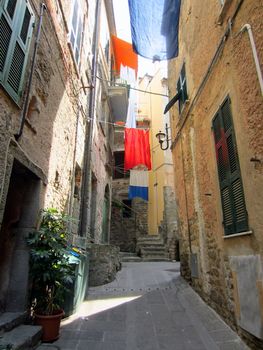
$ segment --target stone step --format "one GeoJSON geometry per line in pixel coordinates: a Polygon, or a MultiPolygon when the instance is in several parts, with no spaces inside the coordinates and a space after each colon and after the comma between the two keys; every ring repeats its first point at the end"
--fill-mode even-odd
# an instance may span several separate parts
{"type": "Polygon", "coordinates": [[[1,314],[0,315],[0,335],[1,335],[5,332],[11,331],[12,329],[25,322],[27,315],[27,313],[25,312],[6,312],[1,314]]]}
{"type": "Polygon", "coordinates": [[[138,237],[137,240],[138,243],[144,242],[155,241],[161,241],[162,243],[163,239],[159,236],[145,236],[141,237],[138,237]]]}
{"type": "Polygon", "coordinates": [[[7,350],[11,349],[14,350],[28,350],[33,349],[34,346],[38,344],[41,338],[42,332],[42,326],[21,325],[9,331],[4,333],[3,333],[0,339],[0,349],[7,350]]]}
{"type": "Polygon", "coordinates": [[[124,257],[120,260],[122,260],[122,262],[140,262],[143,260],[139,257],[137,256],[131,257],[133,256],[126,256],[128,257],[124,257]]]}
{"type": "Polygon", "coordinates": [[[137,247],[144,247],[148,246],[157,247],[164,247],[164,243],[160,242],[144,242],[142,243],[137,243],[137,247]]]}
{"type": "Polygon", "coordinates": [[[120,252],[121,260],[123,262],[140,262],[141,260],[141,258],[137,256],[137,254],[136,253],[126,252],[120,252]]]}
{"type": "Polygon", "coordinates": [[[165,252],[165,247],[162,245],[155,246],[151,245],[146,245],[144,246],[140,246],[141,252],[142,250],[145,251],[161,251],[165,252]]]}
{"type": "Polygon", "coordinates": [[[126,256],[124,257],[129,256],[136,256],[136,253],[132,252],[121,252],[119,253],[121,257],[126,256]]]}
{"type": "Polygon", "coordinates": [[[160,257],[156,256],[146,256],[148,257],[143,257],[142,260],[144,262],[155,262],[168,261],[166,262],[170,261],[170,259],[165,257],[159,256],[160,257]]]}
{"type": "Polygon", "coordinates": [[[161,253],[155,252],[157,253],[153,252],[150,252],[152,253],[141,254],[141,258],[144,258],[142,259],[149,257],[155,257],[166,258],[164,259],[168,258],[168,254],[161,253]]]}
{"type": "Polygon", "coordinates": [[[152,243],[148,242],[150,243],[145,243],[139,244],[141,243],[137,244],[136,248],[137,246],[137,249],[140,248],[152,247],[156,249],[161,248],[165,247],[164,246],[164,244],[162,243],[154,243],[150,242],[152,243]]]}

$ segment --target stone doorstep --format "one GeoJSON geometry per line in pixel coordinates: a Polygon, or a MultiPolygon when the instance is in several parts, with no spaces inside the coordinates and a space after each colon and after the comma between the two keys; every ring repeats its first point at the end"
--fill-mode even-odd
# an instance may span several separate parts
{"type": "Polygon", "coordinates": [[[21,324],[25,322],[27,315],[27,313],[25,312],[6,312],[2,314],[0,314],[0,335],[1,335],[5,332],[9,331],[21,324]]]}
{"type": "Polygon", "coordinates": [[[7,350],[9,349],[8,344],[10,347],[10,349],[15,350],[26,350],[33,349],[34,346],[38,344],[41,338],[42,332],[42,326],[21,325],[17,327],[8,332],[5,332],[0,338],[0,348],[4,346],[6,346],[6,350],[7,350]]]}

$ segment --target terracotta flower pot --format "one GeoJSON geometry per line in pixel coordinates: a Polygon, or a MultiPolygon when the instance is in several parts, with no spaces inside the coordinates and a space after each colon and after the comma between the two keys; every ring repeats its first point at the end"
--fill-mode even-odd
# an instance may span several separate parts
{"type": "Polygon", "coordinates": [[[43,330],[42,337],[42,341],[45,342],[50,342],[55,340],[59,338],[59,332],[61,320],[64,315],[64,311],[59,309],[59,313],[57,313],[53,315],[41,315],[36,313],[35,316],[35,324],[38,325],[42,326],[42,332],[43,330]]]}

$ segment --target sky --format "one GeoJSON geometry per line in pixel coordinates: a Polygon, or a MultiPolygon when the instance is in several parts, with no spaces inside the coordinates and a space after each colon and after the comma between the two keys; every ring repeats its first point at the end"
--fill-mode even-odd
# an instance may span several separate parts
{"type": "MultiPolygon", "coordinates": [[[[113,0],[116,27],[117,31],[117,36],[121,39],[131,43],[132,42],[131,38],[130,21],[129,15],[128,0],[113,0]]],[[[147,73],[152,75],[153,71],[153,65],[151,60],[138,56],[139,59],[138,64],[139,64],[138,71],[138,76],[140,77],[147,73]]]]}

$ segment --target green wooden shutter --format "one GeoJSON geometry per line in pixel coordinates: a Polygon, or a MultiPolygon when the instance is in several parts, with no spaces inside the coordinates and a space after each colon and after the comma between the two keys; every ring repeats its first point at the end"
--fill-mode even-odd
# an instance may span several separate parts
{"type": "Polygon", "coordinates": [[[14,16],[17,5],[17,0],[10,0],[8,1],[2,1],[0,8],[0,82],[3,82],[7,64],[8,64],[8,59],[10,56],[10,52],[12,49],[11,44],[14,34],[13,35],[15,24],[14,16]]]}
{"type": "Polygon", "coordinates": [[[0,14],[0,80],[2,84],[11,97],[18,103],[22,93],[23,80],[29,48],[30,40],[32,35],[34,16],[32,9],[26,0],[6,0],[3,4],[0,14]]]}
{"type": "Polygon", "coordinates": [[[248,221],[244,195],[240,169],[233,125],[229,98],[227,98],[213,120],[213,127],[216,151],[218,172],[221,196],[225,233],[226,234],[236,233],[248,230],[248,221]]]}
{"type": "MultiPolygon", "coordinates": [[[[182,107],[183,105],[182,94],[180,94],[178,102],[179,104],[179,113],[181,113],[182,107]]],[[[177,83],[177,89],[178,93],[181,92],[181,85],[180,76],[177,83]]]]}
{"type": "Polygon", "coordinates": [[[185,63],[184,63],[181,70],[177,84],[177,88],[178,94],[180,91],[179,102],[179,113],[181,113],[183,106],[185,102],[188,98],[187,89],[186,78],[185,63]]]}

